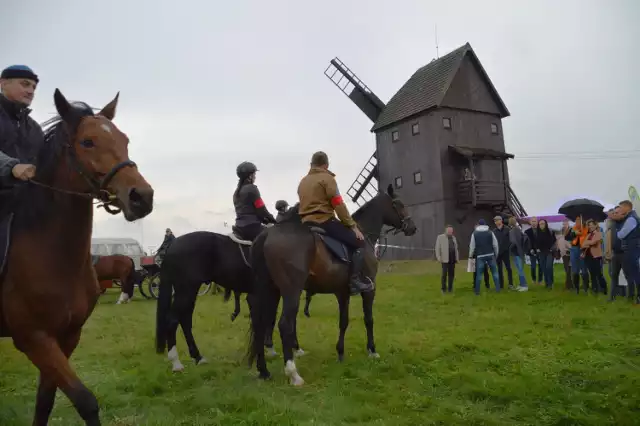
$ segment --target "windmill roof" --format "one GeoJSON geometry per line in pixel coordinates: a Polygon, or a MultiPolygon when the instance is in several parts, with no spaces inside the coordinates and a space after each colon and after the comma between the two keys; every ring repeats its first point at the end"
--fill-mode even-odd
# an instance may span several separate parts
{"type": "Polygon", "coordinates": [[[469,43],[466,44],[418,69],[389,101],[372,128],[374,132],[419,113],[434,107],[438,107],[442,101],[465,57],[469,55],[489,88],[491,93],[500,107],[502,117],[506,117],[510,114],[471,47],[469,43]]]}

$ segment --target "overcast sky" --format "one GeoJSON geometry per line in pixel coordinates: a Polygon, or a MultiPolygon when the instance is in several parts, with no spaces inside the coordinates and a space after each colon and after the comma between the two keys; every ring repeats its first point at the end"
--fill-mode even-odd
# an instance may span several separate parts
{"type": "Polygon", "coordinates": [[[576,196],[589,196],[609,205],[625,197],[630,184],[640,185],[637,169],[640,147],[635,127],[640,109],[638,42],[640,38],[640,2],[636,1],[374,1],[171,1],[112,0],[108,2],[6,0],[0,14],[0,49],[4,65],[29,64],[41,78],[32,115],[41,122],[55,112],[52,95],[57,86],[67,97],[101,107],[121,92],[116,124],[131,137],[130,155],[155,190],[155,208],[149,217],[133,225],[100,211],[96,216],[94,236],[133,236],[146,247],[159,245],[167,225],[178,235],[197,229],[224,231],[223,221],[233,222],[232,195],[236,182],[235,166],[243,160],[255,161],[260,170],[257,183],[270,210],[281,197],[295,203],[298,181],[306,172],[312,151],[325,150],[344,194],[375,148],[370,121],[322,74],[330,59],[337,55],[386,103],[411,74],[436,56],[434,30],[437,23],[440,56],[469,41],[513,116],[503,121],[506,149],[517,156],[509,164],[514,190],[530,214],[554,214],[561,202],[576,196]]]}

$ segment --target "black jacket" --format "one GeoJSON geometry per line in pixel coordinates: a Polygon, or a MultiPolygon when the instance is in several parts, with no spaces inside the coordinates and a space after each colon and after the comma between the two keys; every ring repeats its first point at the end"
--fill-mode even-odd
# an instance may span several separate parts
{"type": "Polygon", "coordinates": [[[236,216],[235,226],[240,228],[258,223],[276,223],[275,219],[267,209],[262,199],[259,191],[256,185],[252,184],[246,184],[235,191],[233,198],[234,205],[236,216]]]}
{"type": "Polygon", "coordinates": [[[501,255],[508,252],[511,244],[509,236],[509,229],[507,226],[503,226],[502,229],[494,228],[493,232],[498,242],[499,248],[499,255],[501,255]]]}
{"type": "Polygon", "coordinates": [[[540,251],[545,253],[550,252],[556,241],[555,233],[548,228],[543,231],[543,230],[538,229],[537,236],[536,246],[540,251]]]}

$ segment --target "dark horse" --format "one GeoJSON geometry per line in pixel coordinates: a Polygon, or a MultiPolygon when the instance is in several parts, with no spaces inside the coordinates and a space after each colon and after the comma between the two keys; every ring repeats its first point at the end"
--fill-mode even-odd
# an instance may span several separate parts
{"type": "MultiPolygon", "coordinates": [[[[241,240],[232,234],[226,235],[204,231],[197,231],[177,237],[166,252],[160,271],[160,284],[156,318],[156,352],[163,353],[168,346],[168,358],[171,362],[173,371],[181,371],[185,368],[180,361],[176,345],[178,325],[182,328],[190,355],[197,365],[206,362],[198,350],[192,331],[192,318],[199,288],[203,282],[214,282],[229,291],[236,292],[238,310],[240,293],[248,293],[252,290],[254,275],[249,263],[250,242],[241,240]]],[[[266,333],[267,337],[264,341],[274,355],[271,333],[266,333]]]]}
{"type": "MultiPolygon", "coordinates": [[[[339,360],[344,360],[344,339],[349,319],[348,307],[350,299],[348,274],[349,270],[347,250],[344,246],[325,235],[320,228],[312,228],[295,221],[282,222],[263,233],[254,241],[251,258],[256,277],[255,291],[249,297],[251,309],[251,339],[248,351],[250,365],[257,357],[257,368],[262,379],[271,377],[266,365],[263,345],[264,335],[269,325],[275,321],[279,297],[283,298],[283,308],[279,323],[279,329],[282,341],[285,365],[285,373],[290,379],[292,384],[298,386],[304,383],[297,371],[293,358],[293,349],[296,344],[296,323],[301,293],[305,288],[312,293],[335,294],[338,300],[340,315],[340,332],[336,348],[339,360]]],[[[410,236],[417,230],[404,205],[389,185],[386,193],[380,193],[354,213],[353,217],[367,240],[365,259],[365,274],[375,281],[378,262],[374,252],[374,246],[385,224],[410,236]]],[[[375,347],[373,332],[373,306],[375,291],[362,293],[364,320],[367,332],[367,348],[371,357],[378,357],[375,347]]]]}
{"type": "Polygon", "coordinates": [[[134,285],[140,277],[135,269],[135,265],[133,261],[129,256],[123,255],[111,255],[109,256],[99,256],[94,265],[96,272],[98,281],[109,280],[118,280],[121,285],[121,295],[116,304],[127,303],[133,297],[134,285]]]}
{"type": "Polygon", "coordinates": [[[128,157],[128,139],[111,121],[115,114],[118,96],[96,114],[85,104],[71,105],[56,88],[54,99],[59,118],[53,119],[45,133],[45,142],[39,153],[35,178],[18,186],[8,216],[12,235],[0,293],[1,302],[2,336],[11,337],[16,348],[25,354],[40,371],[33,425],[47,425],[58,387],[66,395],[87,425],[100,425],[98,401],[94,395],[79,379],[68,360],[79,343],[82,328],[94,309],[99,296],[99,287],[90,254],[94,198],[102,201],[106,210],[113,214],[123,211],[126,220],[133,221],[150,214],[153,204],[153,190],[128,157]]]}

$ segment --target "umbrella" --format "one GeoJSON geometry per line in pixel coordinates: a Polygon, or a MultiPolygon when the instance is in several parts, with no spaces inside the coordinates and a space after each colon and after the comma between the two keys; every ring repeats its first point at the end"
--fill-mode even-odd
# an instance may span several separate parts
{"type": "Polygon", "coordinates": [[[577,217],[582,215],[584,220],[591,219],[601,222],[603,221],[608,217],[604,211],[604,206],[598,202],[593,200],[581,198],[582,199],[576,199],[566,202],[559,208],[558,212],[564,215],[573,221],[575,221],[577,217]]]}

